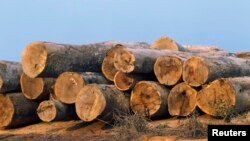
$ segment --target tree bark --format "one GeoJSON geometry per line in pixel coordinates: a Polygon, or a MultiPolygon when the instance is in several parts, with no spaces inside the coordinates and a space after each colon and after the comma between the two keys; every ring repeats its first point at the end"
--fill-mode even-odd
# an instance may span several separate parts
{"type": "Polygon", "coordinates": [[[40,77],[36,78],[31,78],[25,74],[24,73],[21,75],[20,82],[23,95],[28,99],[33,100],[39,101],[46,100],[50,99],[49,98],[49,96],[52,90],[52,86],[53,86],[55,82],[55,78],[44,78],[40,77]]]}
{"type": "Polygon", "coordinates": [[[64,104],[58,101],[48,100],[47,100],[40,103],[38,108],[37,109],[37,114],[41,120],[45,122],[58,121],[72,120],[77,119],[77,116],[75,110],[75,105],[70,105],[64,104]]]}
{"type": "Polygon", "coordinates": [[[250,60],[246,60],[238,58],[232,57],[215,56],[205,57],[201,57],[193,56],[188,59],[184,64],[183,69],[183,80],[188,84],[195,87],[201,86],[201,85],[219,78],[224,77],[248,76],[250,76],[250,60]]]}
{"type": "Polygon", "coordinates": [[[83,88],[81,90],[78,94],[76,100],[76,112],[79,118],[83,120],[84,121],[88,122],[92,121],[96,119],[100,119],[109,122],[113,120],[115,116],[127,113],[129,110],[129,101],[122,92],[115,88],[115,86],[111,85],[104,85],[90,84],[88,85],[87,85],[83,88]]]}
{"type": "Polygon", "coordinates": [[[59,101],[66,104],[71,104],[75,103],[76,97],[76,96],[82,88],[86,85],[91,83],[104,84],[108,84],[110,83],[102,74],[98,73],[87,72],[83,73],[71,72],[65,72],[61,74],[56,81],[55,86],[55,94],[59,101]]]}
{"type": "Polygon", "coordinates": [[[218,79],[214,81],[210,84],[198,92],[197,99],[197,104],[200,109],[204,112],[210,115],[218,117],[224,117],[229,115],[230,114],[235,113],[239,113],[250,110],[250,77],[236,77],[234,78],[224,78],[218,79]]]}
{"type": "Polygon", "coordinates": [[[103,60],[106,55],[107,51],[113,47],[117,42],[108,41],[110,42],[105,42],[92,44],[82,45],[76,45],[62,44],[47,42],[33,42],[26,47],[23,52],[22,57],[22,66],[24,71],[28,76],[33,78],[36,77],[56,77],[60,74],[66,71],[83,72],[90,71],[97,72],[101,72],[101,65],[103,60]]]}
{"type": "Polygon", "coordinates": [[[136,84],[136,85],[132,91],[130,101],[130,105],[133,111],[137,113],[144,114],[145,116],[152,117],[163,116],[168,115],[167,99],[169,94],[169,90],[163,86],[156,82],[152,81],[140,81],[140,82],[136,84]]]}
{"type": "Polygon", "coordinates": [[[102,63],[102,71],[104,75],[108,80],[113,81],[114,81],[114,77],[118,70],[115,68],[114,63],[114,56],[117,51],[122,48],[139,48],[143,49],[144,48],[148,48],[150,47],[149,44],[142,42],[137,42],[133,43],[129,43],[125,45],[119,44],[118,44],[114,47],[109,50],[106,55],[102,63]]]}
{"type": "Polygon", "coordinates": [[[22,72],[21,64],[16,62],[4,61],[0,61],[0,93],[7,93],[20,91],[20,86],[19,82],[20,76],[22,72]]]}
{"type": "Polygon", "coordinates": [[[196,107],[196,101],[197,91],[188,85],[184,83],[180,83],[176,85],[171,89],[171,90],[168,97],[168,110],[170,114],[170,115],[175,116],[187,116],[191,114],[195,109],[196,107]]]}
{"type": "Polygon", "coordinates": [[[0,127],[7,127],[11,128],[24,125],[31,124],[39,121],[39,119],[36,113],[36,110],[38,106],[38,103],[28,100],[20,93],[12,93],[7,95],[1,94],[0,95],[0,127]]]}
{"type": "Polygon", "coordinates": [[[238,52],[237,54],[236,52],[236,57],[246,59],[250,59],[250,52],[238,52]]]}

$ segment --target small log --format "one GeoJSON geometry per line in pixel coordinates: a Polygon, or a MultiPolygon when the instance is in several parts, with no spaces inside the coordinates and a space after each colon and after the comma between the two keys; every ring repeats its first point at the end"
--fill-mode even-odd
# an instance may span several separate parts
{"type": "Polygon", "coordinates": [[[132,91],[130,101],[130,105],[133,111],[136,113],[144,114],[145,116],[152,117],[163,116],[168,115],[167,104],[167,99],[169,94],[169,90],[163,86],[156,82],[152,81],[141,81],[139,82],[138,82],[132,91]]]}
{"type": "Polygon", "coordinates": [[[218,79],[212,82],[207,86],[200,91],[198,92],[197,99],[197,104],[200,109],[204,112],[210,115],[218,117],[223,117],[233,113],[239,113],[250,110],[250,77],[237,77],[233,78],[224,78],[218,79]]]}
{"type": "Polygon", "coordinates": [[[142,42],[136,42],[134,43],[127,43],[126,45],[118,44],[114,46],[116,47],[111,48],[107,53],[102,63],[102,71],[104,75],[108,80],[113,81],[114,81],[114,77],[118,70],[115,68],[114,63],[114,58],[115,54],[119,49],[124,48],[149,48],[149,44],[142,42]]]}
{"type": "Polygon", "coordinates": [[[250,59],[250,52],[238,52],[234,55],[236,55],[236,57],[246,59],[250,59]]]}
{"type": "Polygon", "coordinates": [[[117,88],[118,89],[122,91],[125,91],[133,89],[136,83],[143,80],[155,80],[155,77],[153,75],[147,74],[148,75],[142,74],[131,74],[125,73],[121,71],[118,71],[115,76],[114,79],[114,83],[117,88]]]}
{"type": "Polygon", "coordinates": [[[184,83],[180,83],[176,85],[175,85],[171,90],[168,97],[168,110],[170,115],[175,116],[187,116],[189,115],[195,110],[196,106],[196,101],[197,91],[188,85],[184,83]]]}
{"type": "Polygon", "coordinates": [[[201,85],[222,77],[230,77],[245,76],[249,76],[250,74],[250,60],[246,60],[238,58],[232,57],[215,56],[205,57],[206,56],[201,57],[193,56],[194,57],[190,57],[187,61],[185,61],[183,68],[183,80],[188,84],[195,87],[201,86],[201,85]]]}
{"type": "Polygon", "coordinates": [[[66,104],[71,104],[75,103],[76,96],[79,91],[86,85],[92,83],[103,84],[107,84],[111,83],[101,74],[97,73],[86,72],[84,73],[68,72],[63,72],[57,79],[55,85],[55,94],[59,101],[60,101],[66,104]]]}
{"type": "Polygon", "coordinates": [[[163,36],[161,37],[156,40],[151,44],[151,48],[160,49],[172,50],[179,51],[187,51],[187,49],[186,49],[182,46],[172,39],[166,36],[163,36]]]}
{"type": "Polygon", "coordinates": [[[75,110],[75,105],[70,105],[64,104],[58,101],[48,100],[47,100],[40,103],[38,108],[37,109],[37,114],[42,121],[46,122],[57,121],[61,121],[72,120],[77,119],[77,116],[75,110]]]}
{"type": "Polygon", "coordinates": [[[114,86],[112,85],[104,85],[90,84],[81,89],[77,96],[75,106],[76,104],[76,112],[79,118],[83,120],[84,121],[88,122],[92,121],[96,119],[100,119],[109,122],[113,120],[115,116],[124,114],[128,112],[129,110],[129,99],[126,98],[125,95],[114,86]]]}
{"type": "Polygon", "coordinates": [[[34,123],[39,121],[39,119],[36,113],[36,110],[38,106],[38,103],[28,100],[20,93],[12,93],[7,95],[1,94],[0,95],[0,127],[8,127],[12,128],[13,127],[21,126],[34,123]]]}
{"type": "Polygon", "coordinates": [[[0,61],[0,93],[7,93],[20,91],[20,86],[19,82],[20,76],[22,72],[21,64],[16,62],[4,61],[0,61]]]}
{"type": "Polygon", "coordinates": [[[21,88],[23,94],[27,99],[34,100],[38,101],[45,100],[49,99],[50,92],[52,91],[52,86],[53,86],[55,82],[55,78],[40,78],[42,77],[35,78],[31,78],[25,74],[23,73],[21,76],[20,80],[21,88]]]}

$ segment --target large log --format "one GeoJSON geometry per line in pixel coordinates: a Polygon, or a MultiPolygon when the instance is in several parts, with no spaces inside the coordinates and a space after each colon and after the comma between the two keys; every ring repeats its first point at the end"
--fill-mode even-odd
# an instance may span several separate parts
{"type": "Polygon", "coordinates": [[[104,84],[108,84],[110,83],[102,74],[98,73],[86,72],[82,73],[72,72],[63,72],[57,79],[55,85],[55,94],[59,101],[60,101],[66,104],[71,104],[75,103],[76,96],[79,91],[86,85],[91,83],[104,84]]]}
{"type": "Polygon", "coordinates": [[[200,109],[206,113],[213,116],[220,117],[228,116],[230,114],[240,113],[246,111],[250,110],[250,77],[236,77],[234,78],[222,78],[214,81],[200,91],[198,92],[197,99],[197,104],[200,109]]]}
{"type": "Polygon", "coordinates": [[[21,64],[16,62],[4,61],[0,61],[0,93],[4,93],[15,92],[20,91],[20,86],[19,82],[20,76],[22,72],[21,64]]]}
{"type": "Polygon", "coordinates": [[[36,110],[38,106],[38,103],[28,100],[20,93],[10,93],[12,94],[3,95],[5,94],[0,94],[0,127],[15,127],[30,124],[40,121],[36,113],[36,110]]]}
{"type": "Polygon", "coordinates": [[[121,48],[148,48],[150,47],[149,44],[142,42],[137,42],[133,43],[127,43],[126,45],[124,44],[118,44],[114,46],[116,47],[111,48],[107,53],[102,63],[102,71],[105,77],[109,80],[114,81],[114,77],[116,73],[118,70],[115,68],[114,63],[114,56],[117,51],[121,48]]]}
{"type": "Polygon", "coordinates": [[[115,116],[124,114],[128,112],[129,110],[129,99],[126,98],[125,95],[114,86],[112,85],[104,85],[90,84],[81,89],[77,96],[75,106],[76,104],[76,112],[79,118],[83,120],[84,121],[88,122],[92,121],[96,119],[100,119],[109,122],[113,120],[115,116]]]}
{"type": "Polygon", "coordinates": [[[238,52],[234,55],[236,55],[236,57],[246,59],[250,59],[250,52],[238,52]]]}
{"type": "Polygon", "coordinates": [[[198,87],[205,83],[207,83],[219,78],[224,77],[248,76],[250,76],[250,60],[246,60],[238,58],[232,57],[215,56],[205,57],[206,56],[201,57],[193,56],[194,57],[190,57],[187,61],[185,61],[183,68],[183,80],[188,84],[192,86],[198,87]]]}
{"type": "Polygon", "coordinates": [[[138,82],[132,91],[130,100],[130,104],[131,108],[134,112],[142,114],[149,117],[165,116],[168,115],[167,99],[169,94],[169,89],[168,89],[156,82],[152,81],[141,81],[139,82],[138,82]]]}
{"type": "Polygon", "coordinates": [[[33,78],[36,77],[56,77],[60,74],[66,71],[83,72],[90,71],[97,72],[101,72],[101,68],[102,62],[108,50],[112,48],[118,42],[107,41],[109,42],[104,42],[92,44],[82,45],[76,45],[62,44],[47,42],[33,42],[28,45],[23,51],[22,56],[22,66],[24,71],[28,76],[33,78]]]}
{"type": "Polygon", "coordinates": [[[23,94],[27,99],[34,100],[38,101],[45,100],[49,99],[49,96],[52,90],[52,86],[53,86],[55,82],[55,78],[44,78],[40,77],[36,78],[31,78],[25,74],[23,73],[21,76],[20,80],[21,88],[23,94]]]}
{"type": "Polygon", "coordinates": [[[75,110],[75,105],[70,105],[64,104],[58,101],[48,100],[47,100],[40,103],[37,109],[37,114],[41,120],[45,122],[58,121],[72,120],[77,119],[77,116],[75,110]]]}
{"type": "Polygon", "coordinates": [[[170,115],[175,116],[187,116],[189,115],[195,110],[196,106],[196,100],[197,92],[195,89],[188,85],[184,83],[180,83],[176,85],[171,89],[171,90],[168,97],[168,110],[170,115]]]}

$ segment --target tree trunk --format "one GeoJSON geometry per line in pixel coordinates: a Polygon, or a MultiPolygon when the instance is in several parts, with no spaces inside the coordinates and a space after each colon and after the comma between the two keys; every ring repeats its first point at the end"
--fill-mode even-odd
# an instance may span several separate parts
{"type": "Polygon", "coordinates": [[[175,116],[187,116],[191,114],[195,109],[196,107],[196,101],[197,91],[188,85],[184,83],[180,83],[176,85],[171,89],[171,90],[168,97],[168,110],[170,114],[170,115],[175,116]]]}
{"type": "Polygon", "coordinates": [[[148,48],[150,47],[149,44],[147,44],[143,42],[137,42],[139,43],[135,42],[137,43],[130,43],[129,45],[129,43],[125,45],[118,44],[114,47],[109,50],[106,55],[102,63],[102,71],[104,75],[108,80],[113,81],[114,81],[114,77],[118,70],[115,68],[114,63],[114,56],[117,51],[122,48],[148,48]]]}
{"type": "Polygon", "coordinates": [[[115,76],[114,79],[114,83],[117,88],[118,89],[122,91],[125,91],[133,89],[136,83],[142,80],[156,80],[155,76],[148,74],[147,75],[143,74],[133,74],[125,73],[121,71],[118,71],[115,76]]]}
{"type": "Polygon", "coordinates": [[[168,115],[167,104],[167,99],[169,94],[169,90],[163,86],[156,82],[152,81],[140,81],[140,82],[136,84],[136,85],[132,91],[130,101],[130,105],[133,111],[137,113],[143,114],[149,117],[153,117],[160,116],[168,115]]]}
{"type": "Polygon", "coordinates": [[[236,57],[246,59],[250,59],[250,52],[238,52],[237,54],[236,52],[236,57]]]}
{"type": "Polygon", "coordinates": [[[108,50],[112,48],[118,42],[105,42],[92,44],[82,45],[77,45],[61,44],[46,42],[33,42],[26,47],[23,52],[22,57],[22,66],[24,71],[28,76],[33,78],[36,77],[56,77],[60,74],[66,71],[83,72],[90,71],[97,72],[101,72],[101,65],[104,58],[108,50]]]}
{"type": "Polygon", "coordinates": [[[111,85],[104,85],[90,84],[88,85],[87,85],[83,88],[81,90],[78,94],[76,100],[76,112],[79,118],[83,120],[84,121],[88,122],[92,121],[96,119],[100,119],[109,122],[114,119],[115,116],[127,113],[129,110],[129,101],[122,92],[115,88],[115,86],[111,85]]]}
{"type": "Polygon", "coordinates": [[[47,100],[40,103],[38,108],[37,109],[37,114],[41,120],[45,122],[58,121],[72,120],[77,119],[77,116],[75,110],[75,105],[70,105],[64,104],[58,101],[48,100],[47,100]]]}
{"type": "Polygon", "coordinates": [[[83,73],[69,72],[65,72],[61,74],[56,81],[55,86],[55,94],[56,96],[59,100],[60,101],[66,104],[71,104],[75,103],[76,96],[82,88],[86,85],[91,83],[104,84],[109,84],[109,82],[102,74],[96,73],[87,72],[83,73]]]}
{"type": "Polygon", "coordinates": [[[182,46],[172,39],[166,36],[163,36],[161,37],[156,40],[151,44],[151,48],[160,49],[172,50],[179,51],[188,51],[187,49],[182,46]]]}
{"type": "Polygon", "coordinates": [[[0,93],[7,93],[20,91],[20,86],[19,82],[20,76],[22,72],[21,64],[16,62],[4,61],[0,61],[0,93]]]}
{"type": "Polygon", "coordinates": [[[38,101],[45,100],[49,99],[49,96],[52,90],[52,86],[53,86],[55,82],[55,78],[40,78],[42,77],[35,78],[31,78],[25,74],[23,73],[21,76],[20,81],[22,92],[27,99],[34,100],[38,101]]]}
{"type": "Polygon", "coordinates": [[[222,57],[224,56],[217,57],[219,56],[201,57],[193,56],[188,59],[184,64],[183,69],[183,80],[188,84],[192,86],[198,87],[205,83],[210,82],[216,79],[223,77],[228,77],[245,76],[249,76],[250,74],[250,60],[246,60],[238,58],[232,57],[222,57]]]}
{"type": "Polygon", "coordinates": [[[229,114],[236,113],[240,113],[245,111],[250,110],[250,77],[236,77],[234,78],[224,78],[218,79],[214,81],[210,84],[198,92],[197,99],[197,104],[200,109],[206,113],[213,116],[220,117],[228,116],[229,114]]]}
{"type": "Polygon", "coordinates": [[[12,93],[7,95],[1,94],[0,95],[0,127],[15,127],[30,124],[40,121],[36,113],[36,110],[38,106],[38,103],[28,100],[20,93],[12,93]]]}

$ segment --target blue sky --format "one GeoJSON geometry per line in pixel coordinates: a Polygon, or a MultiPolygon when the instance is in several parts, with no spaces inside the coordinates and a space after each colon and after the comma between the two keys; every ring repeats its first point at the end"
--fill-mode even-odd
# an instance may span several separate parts
{"type": "Polygon", "coordinates": [[[0,60],[7,60],[20,61],[22,51],[27,44],[36,40],[78,44],[91,43],[109,40],[130,41],[144,41],[151,43],[157,38],[162,35],[167,35],[171,37],[181,44],[196,44],[217,45],[226,50],[231,52],[244,51],[250,51],[250,0],[245,0],[233,1],[227,0],[136,0],[0,0],[0,60]]]}

